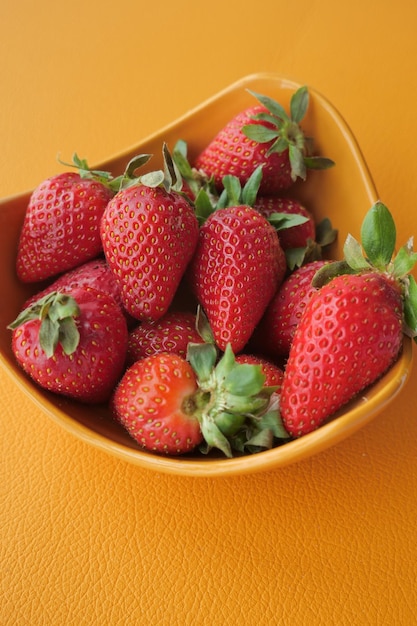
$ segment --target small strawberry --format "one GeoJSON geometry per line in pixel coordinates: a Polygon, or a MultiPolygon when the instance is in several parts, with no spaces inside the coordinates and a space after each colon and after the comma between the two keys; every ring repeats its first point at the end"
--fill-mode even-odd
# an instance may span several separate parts
{"type": "Polygon", "coordinates": [[[168,311],[163,317],[156,321],[150,321],[141,323],[130,331],[128,345],[128,360],[129,364],[133,364],[133,362],[142,358],[161,352],[169,352],[185,358],[187,354],[187,350],[189,342],[198,343],[204,342],[196,327],[196,314],[186,311],[168,311]]]}
{"type": "Polygon", "coordinates": [[[229,342],[235,354],[244,347],[282,280],[286,270],[285,255],[280,245],[276,230],[259,212],[247,206],[243,205],[218,209],[210,215],[201,227],[197,248],[189,267],[188,276],[191,286],[207,317],[216,343],[222,351],[229,342]]]}
{"type": "Polygon", "coordinates": [[[251,337],[251,346],[257,351],[276,357],[288,357],[294,334],[309,300],[317,290],[313,285],[313,279],[319,269],[329,261],[320,260],[309,263],[295,270],[284,280],[268,306],[263,317],[251,337]]]}
{"type": "Polygon", "coordinates": [[[74,155],[74,165],[78,168],[79,172],[65,172],[52,177],[42,182],[32,193],[26,212],[19,240],[16,266],[18,278],[25,283],[41,281],[66,271],[98,256],[102,250],[100,235],[100,220],[107,204],[114,194],[110,184],[111,176],[103,172],[90,170],[85,162],[74,155]]]}
{"type": "Polygon", "coordinates": [[[238,177],[243,186],[257,166],[263,165],[264,175],[260,191],[263,195],[277,194],[291,186],[297,178],[306,179],[306,168],[323,169],[334,164],[328,159],[311,156],[310,151],[311,140],[304,135],[300,123],[306,114],[309,102],[309,95],[306,87],[301,87],[292,95],[289,115],[279,103],[270,98],[251,91],[260,103],[250,107],[236,115],[217,135],[198,156],[195,162],[195,167],[214,179],[216,186],[221,190],[223,177],[228,174],[238,177]]]}
{"type": "Polygon", "coordinates": [[[292,436],[299,437],[317,428],[340,408],[384,374],[398,358],[402,347],[403,329],[414,338],[417,334],[417,284],[409,273],[417,260],[417,254],[413,252],[411,239],[393,259],[396,237],[395,224],[387,208],[378,201],[368,213],[361,228],[362,246],[349,234],[344,247],[345,260],[324,266],[316,275],[313,283],[321,286],[308,302],[295,334],[287,363],[281,392],[280,407],[282,419],[286,429],[292,436]]]}
{"type": "Polygon", "coordinates": [[[107,401],[115,385],[124,370],[128,335],[126,321],[118,305],[110,295],[88,288],[79,288],[72,291],[71,295],[55,292],[50,293],[23,311],[9,327],[12,331],[12,346],[14,354],[20,366],[38,385],[52,392],[64,395],[86,403],[99,403],[107,401]]]}
{"type": "Polygon", "coordinates": [[[203,439],[199,421],[195,415],[195,403],[193,398],[198,388],[195,374],[190,364],[178,355],[166,353],[158,353],[137,361],[127,370],[117,387],[112,400],[115,416],[139,445],[151,451],[171,455],[185,454],[195,448],[203,439]]]}
{"type": "MultiPolygon", "coordinates": [[[[196,246],[198,238],[198,223],[192,204],[179,192],[181,181],[170,162],[166,162],[165,172],[152,172],[140,178],[130,186],[121,189],[108,204],[101,221],[101,236],[106,259],[119,285],[124,308],[135,318],[141,320],[157,320],[167,312],[196,246]]],[[[164,146],[164,156],[166,160],[171,157],[164,146]]]]}

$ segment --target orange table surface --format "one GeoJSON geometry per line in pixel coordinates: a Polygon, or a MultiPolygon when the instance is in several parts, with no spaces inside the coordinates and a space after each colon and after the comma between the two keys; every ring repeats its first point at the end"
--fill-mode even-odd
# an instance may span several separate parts
{"type": "MultiPolygon", "coordinates": [[[[1,498],[0,503],[0,624],[5,625],[253,625],[412,625],[417,620],[417,409],[415,399],[416,367],[399,399],[357,434],[317,456],[275,472],[231,478],[195,479],[153,473],[106,455],[62,430],[17,389],[4,372],[0,373],[1,498]]],[[[414,1],[366,0],[336,3],[332,0],[287,2],[276,0],[253,3],[211,1],[208,5],[183,1],[146,3],[97,1],[67,3],[23,0],[1,5],[0,74],[0,197],[30,189],[57,170],[56,154],[68,161],[75,151],[94,164],[130,146],[244,75],[268,70],[311,85],[326,95],[345,117],[358,140],[381,198],[395,215],[400,243],[417,232],[415,149],[417,142],[416,102],[417,6],[414,1]]]]}

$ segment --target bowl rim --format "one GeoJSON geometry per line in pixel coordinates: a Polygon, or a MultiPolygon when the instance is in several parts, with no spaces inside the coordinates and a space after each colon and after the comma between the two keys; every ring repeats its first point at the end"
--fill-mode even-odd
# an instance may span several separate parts
{"type": "MultiPolygon", "coordinates": [[[[263,472],[292,464],[308,458],[338,443],[370,421],[391,402],[408,381],[413,359],[413,347],[411,338],[404,336],[402,354],[389,371],[385,384],[374,383],[371,394],[372,402],[370,408],[367,402],[361,402],[346,412],[339,415],[313,432],[274,448],[253,455],[237,456],[230,459],[224,458],[197,459],[182,457],[166,457],[131,447],[115,441],[83,424],[47,399],[41,390],[19,370],[12,368],[0,350],[0,365],[30,399],[58,425],[85,442],[118,458],[145,469],[184,476],[218,477],[263,472]]],[[[205,100],[159,130],[137,141],[134,145],[107,158],[100,165],[119,159],[135,150],[135,146],[157,140],[210,105],[237,90],[244,89],[258,80],[273,81],[286,89],[295,90],[302,84],[273,72],[260,72],[244,76],[205,100]]],[[[341,132],[357,165],[370,206],[379,199],[375,185],[356,138],[342,115],[326,97],[308,84],[309,91],[333,120],[341,132]]],[[[0,202],[0,208],[11,200],[28,195],[28,191],[4,198],[0,202]]],[[[367,394],[366,389],[361,396],[365,398],[367,394]]]]}

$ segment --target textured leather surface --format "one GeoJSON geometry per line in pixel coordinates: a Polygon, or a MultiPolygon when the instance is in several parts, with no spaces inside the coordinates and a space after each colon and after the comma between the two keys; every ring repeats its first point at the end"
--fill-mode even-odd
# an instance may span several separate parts
{"type": "MultiPolygon", "coordinates": [[[[60,429],[18,390],[4,372],[0,370],[0,624],[7,626],[107,625],[111,626],[278,625],[292,626],[413,625],[417,614],[417,413],[415,401],[416,369],[398,401],[364,429],[337,446],[313,458],[275,472],[227,479],[191,479],[151,473],[104,454],[60,429]]],[[[291,4],[269,1],[255,14],[252,5],[214,0],[205,12],[193,5],[163,2],[147,7],[145,27],[139,2],[126,17],[122,6],[75,0],[70,9],[47,0],[40,16],[38,4],[18,3],[2,7],[0,136],[6,137],[0,155],[2,196],[28,188],[53,171],[58,150],[66,157],[76,150],[94,162],[130,145],[235,79],[255,71],[270,70],[311,82],[338,106],[354,129],[384,201],[400,213],[399,239],[417,230],[414,148],[417,141],[414,103],[417,95],[414,70],[417,46],[413,31],[417,13],[414,4],[368,3],[301,2],[291,4]],[[33,166],[22,168],[14,161],[20,154],[33,166]],[[53,69],[63,69],[54,82],[50,75],[53,69]],[[253,38],[239,50],[240,39],[253,38]],[[215,72],[200,69],[212,62],[215,72]],[[215,29],[221,27],[217,48],[215,29]]]]}

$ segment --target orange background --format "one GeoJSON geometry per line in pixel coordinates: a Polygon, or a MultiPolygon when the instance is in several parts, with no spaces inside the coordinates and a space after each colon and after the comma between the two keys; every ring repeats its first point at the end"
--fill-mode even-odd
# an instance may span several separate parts
{"type": "MultiPolygon", "coordinates": [[[[417,612],[417,411],[414,398],[417,366],[400,398],[360,432],[331,449],[301,463],[269,473],[230,478],[195,479],[152,473],[104,454],[60,429],[23,395],[4,373],[0,373],[1,480],[0,523],[0,623],[7,625],[235,625],[414,624],[417,612]]],[[[340,4],[330,0],[288,2],[273,0],[254,3],[213,0],[207,5],[189,2],[119,3],[74,0],[70,3],[22,0],[18,3],[2,2],[0,50],[0,197],[30,189],[57,170],[56,155],[68,161],[75,150],[94,164],[130,146],[244,75],[268,70],[316,87],[339,109],[357,137],[381,198],[395,215],[400,243],[417,231],[415,153],[417,142],[416,102],[417,6],[413,0],[354,0],[340,4]]]]}

